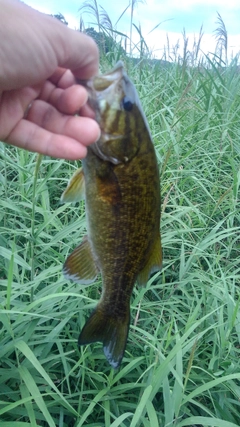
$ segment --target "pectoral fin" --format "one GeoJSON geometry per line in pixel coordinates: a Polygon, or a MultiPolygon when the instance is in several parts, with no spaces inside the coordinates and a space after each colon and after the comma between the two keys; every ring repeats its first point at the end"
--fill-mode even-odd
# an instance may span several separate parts
{"type": "Polygon", "coordinates": [[[61,197],[61,202],[65,203],[72,202],[76,202],[81,200],[84,199],[85,187],[85,182],[84,178],[83,169],[79,168],[74,174],[70,180],[66,189],[63,193],[61,197]]]}
{"type": "Polygon", "coordinates": [[[160,235],[158,235],[153,245],[150,256],[142,271],[139,274],[137,280],[139,286],[145,286],[151,274],[160,270],[161,270],[162,266],[162,251],[161,240],[160,235]]]}
{"type": "Polygon", "coordinates": [[[66,279],[70,279],[78,283],[88,285],[95,281],[98,274],[98,269],[94,259],[90,244],[88,240],[87,235],[80,245],[74,249],[74,250],[69,256],[65,262],[63,269],[63,273],[66,279]]]}

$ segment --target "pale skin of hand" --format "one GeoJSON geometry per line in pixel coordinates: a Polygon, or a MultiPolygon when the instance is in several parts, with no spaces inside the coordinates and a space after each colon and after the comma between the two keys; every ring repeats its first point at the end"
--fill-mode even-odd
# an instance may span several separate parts
{"type": "Polygon", "coordinates": [[[0,0],[0,140],[25,149],[55,157],[73,160],[83,158],[87,155],[87,146],[97,140],[100,135],[100,129],[94,118],[94,114],[86,104],[88,95],[84,87],[76,84],[76,79],[87,80],[98,73],[98,50],[94,41],[84,34],[70,29],[56,19],[41,13],[16,0],[0,0]],[[80,110],[81,116],[76,115],[80,110]]]}

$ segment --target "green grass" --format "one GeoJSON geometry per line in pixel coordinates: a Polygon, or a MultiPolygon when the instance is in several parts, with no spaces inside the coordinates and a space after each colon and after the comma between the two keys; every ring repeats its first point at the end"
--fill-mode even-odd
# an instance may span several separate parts
{"type": "MultiPolygon", "coordinates": [[[[160,168],[162,191],[162,217],[161,228],[164,252],[163,270],[150,279],[146,288],[135,288],[131,302],[131,325],[125,356],[119,371],[111,370],[103,354],[101,343],[78,348],[77,341],[80,329],[99,298],[101,290],[101,279],[88,288],[66,281],[62,275],[62,265],[67,255],[80,241],[86,230],[84,204],[62,205],[58,201],[69,179],[78,166],[76,162],[68,162],[39,156],[1,144],[0,150],[0,255],[0,427],[48,426],[53,427],[118,427],[158,427],[208,426],[223,427],[236,427],[240,425],[240,223],[239,189],[240,179],[240,74],[235,60],[225,69],[219,59],[215,57],[199,67],[190,67],[179,62],[163,67],[145,62],[135,66],[128,60],[126,66],[136,85],[151,128],[160,168]]],[[[102,70],[110,69],[116,59],[113,53],[102,64],[102,70]]]]}

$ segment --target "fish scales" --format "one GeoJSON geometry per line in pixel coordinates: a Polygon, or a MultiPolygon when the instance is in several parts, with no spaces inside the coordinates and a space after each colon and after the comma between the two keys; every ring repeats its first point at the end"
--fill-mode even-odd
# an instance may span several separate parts
{"type": "MultiPolygon", "coordinates": [[[[154,148],[146,119],[141,107],[137,92],[125,72],[122,63],[118,63],[114,69],[109,73],[89,82],[89,89],[91,104],[96,112],[96,118],[102,131],[99,141],[88,148],[87,157],[82,161],[85,184],[85,198],[88,236],[80,246],[86,246],[88,253],[87,284],[95,280],[98,271],[101,271],[103,287],[100,301],[83,328],[79,338],[79,345],[100,341],[103,343],[104,352],[111,366],[116,368],[120,365],[125,349],[130,319],[130,300],[135,282],[141,285],[145,284],[150,274],[161,268],[162,256],[160,233],[160,188],[158,167],[154,148]]],[[[77,251],[77,256],[71,253],[64,266],[65,277],[84,283],[86,266],[82,265],[83,259],[77,251]]],[[[71,182],[63,195],[63,200],[69,198],[68,187],[73,194],[70,198],[76,199],[73,189],[80,186],[71,182]]],[[[81,174],[77,173],[75,179],[78,181],[81,174]]]]}

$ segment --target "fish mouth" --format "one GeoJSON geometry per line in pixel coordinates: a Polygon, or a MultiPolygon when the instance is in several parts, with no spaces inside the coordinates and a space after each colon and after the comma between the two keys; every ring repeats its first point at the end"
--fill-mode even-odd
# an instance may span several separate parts
{"type": "Polygon", "coordinates": [[[135,127],[136,116],[143,115],[137,92],[134,85],[129,78],[126,72],[122,61],[118,61],[114,68],[111,71],[99,76],[96,76],[86,82],[85,85],[89,95],[88,104],[95,114],[95,118],[98,123],[101,130],[101,135],[98,141],[89,146],[89,149],[93,151],[97,156],[103,160],[108,161],[116,165],[121,163],[125,163],[133,157],[133,152],[127,142],[134,131],[135,127]]]}
{"type": "Polygon", "coordinates": [[[96,118],[99,123],[99,125],[101,121],[99,116],[98,118],[99,113],[101,115],[103,108],[104,110],[105,102],[112,106],[114,100],[119,101],[124,95],[123,91],[121,87],[121,81],[124,77],[125,72],[124,70],[124,66],[122,61],[118,61],[114,68],[109,72],[102,75],[96,76],[89,80],[84,82],[84,85],[88,92],[88,103],[91,108],[96,112],[96,118]]]}
{"type": "Polygon", "coordinates": [[[111,86],[113,82],[117,83],[120,79],[121,80],[125,72],[124,71],[124,65],[122,61],[118,61],[114,67],[110,72],[104,73],[104,74],[100,76],[96,76],[93,80],[94,89],[100,92],[106,89],[110,86],[111,86]]]}
{"type": "MultiPolygon", "coordinates": [[[[113,128],[112,123],[114,123],[118,114],[121,109],[122,100],[125,96],[124,85],[125,72],[123,61],[118,61],[114,68],[109,72],[102,75],[93,77],[92,79],[85,82],[85,86],[88,92],[88,104],[95,114],[95,118],[99,125],[101,130],[101,135],[98,141],[92,144],[90,149],[94,151],[95,154],[103,160],[108,161],[116,165],[122,162],[115,156],[105,152],[106,147],[114,141],[117,144],[123,137],[121,131],[118,131],[117,125],[113,128]]],[[[128,79],[127,74],[126,77],[128,79]]]]}

